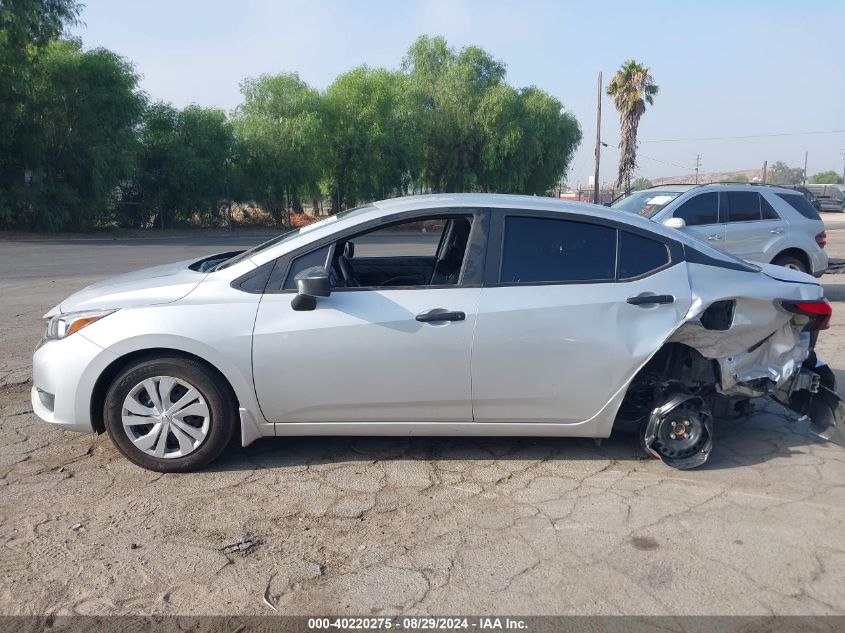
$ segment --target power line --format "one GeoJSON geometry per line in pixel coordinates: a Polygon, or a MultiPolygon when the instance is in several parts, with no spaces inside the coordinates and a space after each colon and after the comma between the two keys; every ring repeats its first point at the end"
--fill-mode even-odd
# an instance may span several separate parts
{"type": "Polygon", "coordinates": [[[644,158],[649,160],[667,165],[676,167],[684,169],[692,169],[691,165],[683,165],[670,162],[659,159],[649,156],[643,154],[637,151],[636,158],[644,158]]]}
{"type": "MultiPolygon", "coordinates": [[[[683,165],[666,161],[649,156],[642,153],[638,151],[636,154],[637,159],[641,158],[645,158],[649,160],[667,165],[676,167],[684,169],[693,169],[693,167],[689,165],[683,165]]],[[[604,142],[604,146],[610,149],[619,149],[614,145],[609,145],[604,142]]]]}
{"type": "Polygon", "coordinates": [[[662,139],[642,140],[638,142],[645,143],[676,142],[693,141],[733,140],[761,138],[810,135],[825,134],[836,134],[845,133],[845,130],[831,130],[827,131],[784,132],[780,133],[733,136],[710,137],[692,138],[676,138],[662,139]]]}

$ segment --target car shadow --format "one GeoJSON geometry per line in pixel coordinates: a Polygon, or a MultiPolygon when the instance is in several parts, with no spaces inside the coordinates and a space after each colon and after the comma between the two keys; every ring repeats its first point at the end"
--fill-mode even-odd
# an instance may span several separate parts
{"type": "MultiPolygon", "coordinates": [[[[615,433],[599,443],[590,438],[522,437],[328,437],[321,436],[264,438],[243,449],[234,442],[206,471],[233,471],[255,469],[281,469],[330,463],[402,460],[468,460],[473,461],[522,460],[528,461],[607,460],[632,463],[654,460],[642,451],[637,434],[615,433]]],[[[722,470],[746,467],[776,459],[785,459],[807,452],[810,447],[829,443],[811,432],[806,422],[789,419],[775,402],[753,401],[750,416],[734,420],[716,420],[714,424],[714,448],[712,456],[699,470],[722,470]]]]}

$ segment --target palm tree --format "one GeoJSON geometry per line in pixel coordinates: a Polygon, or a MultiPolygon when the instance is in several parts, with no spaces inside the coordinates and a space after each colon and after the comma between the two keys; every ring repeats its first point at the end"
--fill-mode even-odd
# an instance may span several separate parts
{"type": "Polygon", "coordinates": [[[632,60],[626,60],[607,85],[607,94],[613,98],[620,117],[621,137],[619,145],[620,153],[617,187],[624,186],[626,190],[630,189],[631,178],[636,166],[637,132],[639,121],[646,109],[646,103],[653,105],[654,96],[658,93],[659,87],[655,84],[649,68],[632,60]]]}

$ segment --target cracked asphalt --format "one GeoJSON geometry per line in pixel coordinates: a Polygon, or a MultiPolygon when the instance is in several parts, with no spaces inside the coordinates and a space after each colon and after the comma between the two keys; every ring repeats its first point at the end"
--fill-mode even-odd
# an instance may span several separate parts
{"type": "MultiPolygon", "coordinates": [[[[816,438],[801,423],[788,422],[774,404],[756,403],[750,419],[717,422],[714,455],[705,468],[682,473],[641,457],[632,436],[614,437],[597,447],[592,440],[480,438],[266,438],[245,449],[233,445],[208,471],[186,475],[162,475],[138,469],[118,454],[107,438],[61,432],[35,419],[28,399],[30,354],[42,331],[41,315],[71,292],[109,274],[251,244],[258,240],[234,237],[115,241],[68,240],[0,241],[0,614],[359,614],[845,614],[845,543],[845,448],[816,438]]],[[[834,326],[821,337],[818,354],[838,370],[845,370],[845,320],[840,303],[834,306],[834,326]]],[[[845,229],[829,230],[831,254],[845,255],[845,229]]]]}

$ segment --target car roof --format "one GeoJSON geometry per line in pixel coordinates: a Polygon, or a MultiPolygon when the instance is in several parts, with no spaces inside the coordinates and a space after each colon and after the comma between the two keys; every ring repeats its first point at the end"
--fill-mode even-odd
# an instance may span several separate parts
{"type": "Polygon", "coordinates": [[[533,211],[549,211],[581,215],[585,218],[600,218],[634,226],[683,242],[686,238],[683,234],[642,217],[626,213],[607,207],[584,202],[566,201],[548,197],[501,194],[465,193],[408,196],[379,201],[325,218],[321,221],[302,228],[290,240],[249,256],[254,265],[260,265],[284,253],[321,238],[329,236],[338,231],[404,212],[464,208],[500,208],[533,211]]]}
{"type": "Polygon", "coordinates": [[[527,208],[541,210],[545,209],[556,210],[577,210],[584,213],[584,207],[590,207],[598,211],[606,211],[605,207],[589,203],[561,200],[549,197],[524,195],[479,193],[444,193],[440,194],[413,195],[383,200],[372,203],[373,207],[392,212],[407,210],[433,208],[464,207],[527,208]]]}
{"type": "Polygon", "coordinates": [[[663,191],[684,192],[695,189],[705,191],[718,191],[727,189],[746,190],[781,190],[784,192],[794,192],[794,186],[788,186],[760,183],[724,182],[710,183],[695,184],[685,183],[656,185],[652,187],[630,193],[649,192],[659,192],[663,191]]]}
{"type": "MultiPolygon", "coordinates": [[[[654,232],[655,224],[648,219],[628,214],[621,215],[619,211],[605,206],[584,202],[564,200],[542,196],[478,193],[451,193],[408,196],[374,202],[369,206],[372,210],[366,217],[362,215],[362,221],[404,211],[450,208],[498,208],[534,211],[553,211],[583,215],[589,217],[618,221],[641,226],[654,232]]],[[[671,235],[673,230],[669,229],[667,234],[671,235]]]]}
{"type": "Polygon", "coordinates": [[[662,185],[657,185],[644,189],[633,191],[631,191],[629,195],[644,192],[659,192],[663,191],[684,192],[700,186],[699,185],[689,184],[664,184],[662,185]]]}

